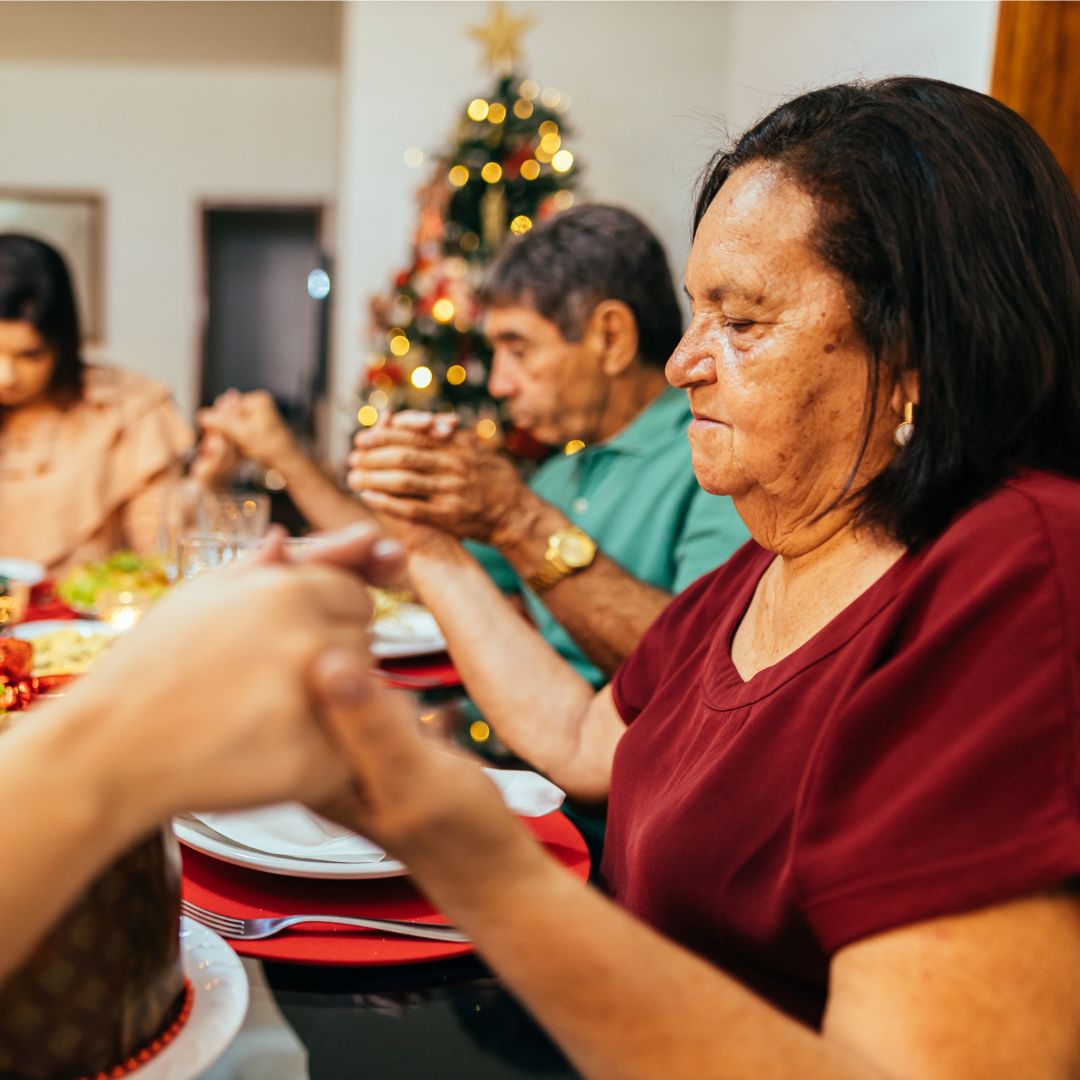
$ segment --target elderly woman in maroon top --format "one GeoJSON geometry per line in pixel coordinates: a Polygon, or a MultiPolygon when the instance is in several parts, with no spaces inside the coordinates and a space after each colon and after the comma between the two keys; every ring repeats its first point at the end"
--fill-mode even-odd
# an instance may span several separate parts
{"type": "Polygon", "coordinates": [[[905,78],[812,91],[778,108],[713,161],[700,189],[685,282],[694,318],[666,371],[690,395],[694,470],[705,489],[733,497],[754,541],[675,600],[599,696],[552,664],[545,700],[527,700],[500,676],[500,655],[527,629],[506,618],[480,628],[455,615],[454,593],[493,588],[481,575],[447,564],[447,601],[437,613],[451,647],[483,634],[485,668],[465,672],[478,704],[506,742],[578,798],[609,801],[609,829],[600,877],[615,903],[564,874],[502,810],[493,788],[465,762],[431,750],[407,724],[408,710],[358,675],[329,717],[359,777],[356,823],[391,847],[588,1077],[1078,1077],[1080,1072],[1080,902],[1070,886],[1080,873],[1080,220],[1077,199],[1047,148],[1017,115],[983,95],[933,80],[905,78]]]}

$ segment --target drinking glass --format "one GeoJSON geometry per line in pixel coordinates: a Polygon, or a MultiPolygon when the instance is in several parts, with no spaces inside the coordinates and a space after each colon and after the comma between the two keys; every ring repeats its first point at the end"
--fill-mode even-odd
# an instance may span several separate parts
{"type": "Polygon", "coordinates": [[[220,534],[192,532],[183,535],[178,539],[177,558],[177,572],[180,579],[188,580],[225,567],[233,560],[234,554],[232,542],[227,536],[220,534]]]}
{"type": "Polygon", "coordinates": [[[223,535],[238,541],[258,541],[265,535],[269,526],[270,510],[270,498],[267,494],[239,491],[205,491],[199,501],[197,523],[200,531],[223,535]]]}

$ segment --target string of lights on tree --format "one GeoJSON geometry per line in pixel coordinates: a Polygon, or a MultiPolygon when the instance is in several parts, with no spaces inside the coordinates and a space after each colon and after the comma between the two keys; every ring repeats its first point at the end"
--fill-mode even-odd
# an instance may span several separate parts
{"type": "MultiPolygon", "coordinates": [[[[517,76],[511,68],[521,57],[516,39],[531,20],[510,18],[499,4],[487,25],[469,30],[485,44],[488,63],[500,71],[490,94],[465,103],[449,146],[433,156],[428,179],[417,192],[418,216],[407,265],[396,273],[388,290],[371,300],[372,345],[362,377],[357,422],[371,427],[387,409],[414,408],[458,411],[484,438],[497,435],[499,410],[486,391],[491,354],[477,324],[480,314],[477,296],[487,266],[506,241],[529,230],[538,222],[572,206],[580,168],[568,143],[571,133],[565,119],[571,100],[557,89],[517,76]]],[[[414,146],[405,152],[406,165],[422,167],[425,153],[414,146]]],[[[524,440],[509,431],[506,438],[511,449],[524,440]]]]}

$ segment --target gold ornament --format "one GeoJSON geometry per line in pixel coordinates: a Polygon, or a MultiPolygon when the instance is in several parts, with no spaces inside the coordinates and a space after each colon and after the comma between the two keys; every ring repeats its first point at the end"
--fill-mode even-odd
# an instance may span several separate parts
{"type": "Polygon", "coordinates": [[[507,227],[507,213],[505,191],[502,184],[488,186],[482,197],[480,209],[484,244],[491,251],[497,250],[505,238],[507,227]]]}
{"type": "Polygon", "coordinates": [[[508,75],[522,56],[519,39],[536,21],[530,17],[526,16],[514,18],[507,13],[505,3],[500,0],[495,0],[488,22],[483,25],[466,28],[469,35],[484,47],[484,64],[492,71],[501,75],[508,75]]]}

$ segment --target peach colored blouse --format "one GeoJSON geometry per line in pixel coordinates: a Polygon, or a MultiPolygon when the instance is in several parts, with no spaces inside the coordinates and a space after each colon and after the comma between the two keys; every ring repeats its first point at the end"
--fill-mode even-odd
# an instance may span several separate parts
{"type": "Polygon", "coordinates": [[[178,413],[166,387],[140,374],[102,366],[86,367],[83,399],[66,411],[44,413],[30,425],[8,433],[0,427],[0,556],[27,558],[43,564],[54,574],[125,547],[148,555],[157,549],[159,525],[166,490],[181,471],[181,459],[194,442],[191,430],[178,413]]]}

